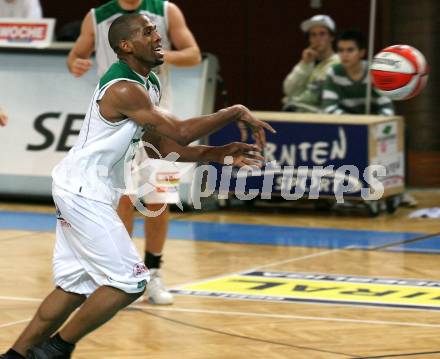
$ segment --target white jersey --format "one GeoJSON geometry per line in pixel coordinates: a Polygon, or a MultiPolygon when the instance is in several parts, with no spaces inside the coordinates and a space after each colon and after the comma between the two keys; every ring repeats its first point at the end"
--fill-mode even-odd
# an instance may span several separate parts
{"type": "Polygon", "coordinates": [[[42,11],[41,6],[38,0],[18,0],[12,1],[0,0],[0,17],[19,18],[31,18],[38,19],[42,18],[42,11]]]}
{"type": "Polygon", "coordinates": [[[153,104],[158,105],[160,98],[160,83],[156,75],[152,71],[146,79],[135,72],[122,60],[114,63],[100,81],[96,89],[89,107],[77,141],[67,155],[54,169],[52,173],[53,180],[55,185],[69,192],[94,200],[109,204],[116,208],[121,194],[126,189],[123,172],[131,169],[131,163],[143,133],[144,129],[131,119],[127,118],[115,123],[107,121],[99,112],[99,101],[110,87],[118,81],[129,81],[141,84],[148,93],[153,104]]]}
{"type": "MultiPolygon", "coordinates": [[[[108,39],[108,34],[110,26],[115,19],[125,14],[136,12],[147,15],[148,17],[157,27],[158,32],[162,39],[162,47],[166,50],[171,50],[171,44],[168,36],[167,1],[161,0],[142,0],[140,6],[134,11],[128,11],[121,8],[117,0],[112,0],[107,3],[99,7],[92,10],[94,26],[96,58],[98,69],[98,75],[102,76],[115,61],[117,61],[117,57],[110,45],[108,39]]],[[[170,72],[169,65],[163,64],[153,70],[159,77],[162,88],[162,97],[160,105],[163,109],[171,110],[171,105],[170,72]]]]}

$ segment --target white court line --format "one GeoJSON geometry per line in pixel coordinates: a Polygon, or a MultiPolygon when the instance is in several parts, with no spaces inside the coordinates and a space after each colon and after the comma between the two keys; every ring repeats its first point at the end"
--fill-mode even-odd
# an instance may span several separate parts
{"type": "Polygon", "coordinates": [[[0,329],[3,328],[9,327],[19,324],[25,323],[31,321],[32,318],[27,318],[29,319],[25,319],[17,321],[7,323],[3,324],[0,324],[0,329]]]}
{"type": "MultiPolygon", "coordinates": [[[[363,320],[344,318],[319,317],[282,314],[261,313],[251,312],[228,311],[208,310],[202,309],[180,308],[172,307],[168,308],[137,305],[131,305],[129,308],[141,309],[155,311],[181,312],[186,313],[192,313],[218,315],[233,316],[261,317],[268,318],[299,320],[323,321],[349,323],[381,325],[402,326],[415,327],[440,328],[440,324],[418,323],[408,322],[390,321],[368,320],[363,320]]],[[[42,299],[26,297],[16,297],[0,296],[0,300],[26,301],[31,302],[41,302],[42,299]]],[[[27,322],[31,320],[31,318],[29,318],[0,325],[0,329],[27,322]]]]}
{"type": "Polygon", "coordinates": [[[351,245],[343,248],[333,249],[316,253],[314,253],[302,256],[279,261],[273,262],[260,266],[249,269],[245,269],[238,271],[233,272],[219,275],[200,280],[196,281],[189,282],[172,287],[171,289],[179,290],[186,286],[191,285],[196,285],[205,283],[214,280],[236,275],[240,275],[244,272],[250,272],[259,270],[263,268],[284,264],[289,263],[295,262],[311,258],[313,258],[337,252],[342,250],[351,249],[351,245]]]}
{"type": "MultiPolygon", "coordinates": [[[[35,234],[35,232],[30,231],[24,232],[26,233],[23,233],[15,235],[5,237],[1,237],[0,240],[1,241],[11,240],[25,238],[23,237],[31,236],[35,234]]],[[[4,230],[5,229],[1,229],[0,231],[4,230]]]]}
{"type": "MultiPolygon", "coordinates": [[[[0,296],[0,300],[11,301],[35,302],[41,302],[42,300],[43,299],[27,297],[0,296]]],[[[32,318],[27,318],[29,319],[25,319],[17,321],[1,324],[0,325],[0,329],[28,322],[32,320],[32,318]]]]}
{"type": "Polygon", "coordinates": [[[278,265],[294,262],[306,259],[317,257],[328,254],[347,249],[351,249],[352,246],[348,246],[343,248],[333,249],[326,251],[311,254],[303,256],[280,261],[271,263],[250,269],[249,271],[255,271],[255,270],[278,265]]]}
{"type": "Polygon", "coordinates": [[[343,318],[319,317],[282,314],[276,314],[264,313],[229,311],[207,310],[201,309],[179,308],[172,307],[172,308],[155,307],[149,306],[133,305],[129,308],[141,309],[155,311],[183,312],[184,313],[210,314],[215,315],[238,316],[257,317],[299,320],[324,321],[363,324],[383,325],[402,326],[417,327],[436,328],[440,328],[440,324],[419,323],[407,322],[392,321],[370,320],[366,320],[343,318]]]}
{"type": "Polygon", "coordinates": [[[7,300],[16,301],[33,302],[40,302],[43,300],[39,298],[28,297],[24,297],[6,296],[0,296],[0,300],[2,300],[9,301],[7,300]]]}

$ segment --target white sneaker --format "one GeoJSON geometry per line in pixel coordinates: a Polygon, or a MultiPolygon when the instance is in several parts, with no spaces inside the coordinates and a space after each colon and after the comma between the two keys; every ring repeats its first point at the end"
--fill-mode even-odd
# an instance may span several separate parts
{"type": "Polygon", "coordinates": [[[400,200],[400,204],[403,206],[410,207],[416,207],[418,204],[417,200],[408,192],[404,192],[401,196],[400,200]]]}
{"type": "Polygon", "coordinates": [[[146,292],[146,296],[149,302],[153,304],[164,305],[168,305],[173,303],[173,296],[165,287],[161,277],[159,269],[150,269],[150,281],[147,285],[146,292]]]}

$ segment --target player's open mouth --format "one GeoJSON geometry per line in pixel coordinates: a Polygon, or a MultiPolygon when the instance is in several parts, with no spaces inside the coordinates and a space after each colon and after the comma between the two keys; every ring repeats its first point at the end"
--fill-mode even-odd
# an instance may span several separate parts
{"type": "Polygon", "coordinates": [[[158,47],[154,48],[154,52],[159,53],[157,54],[163,55],[163,51],[162,46],[156,46],[158,47]]]}

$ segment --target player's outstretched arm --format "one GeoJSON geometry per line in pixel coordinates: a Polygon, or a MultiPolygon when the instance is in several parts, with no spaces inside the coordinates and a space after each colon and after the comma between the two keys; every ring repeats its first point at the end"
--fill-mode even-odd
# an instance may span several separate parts
{"type": "Polygon", "coordinates": [[[94,50],[95,44],[94,32],[93,25],[93,15],[91,11],[86,15],[83,21],[81,28],[81,32],[72,49],[69,53],[67,61],[67,65],[70,72],[76,77],[80,77],[91,68],[92,64],[90,58],[94,50]]]}
{"type": "Polygon", "coordinates": [[[183,146],[169,138],[146,133],[143,137],[143,141],[154,147],[144,146],[149,157],[154,158],[160,158],[155,150],[159,152],[162,158],[173,152],[179,154],[178,162],[215,162],[223,164],[228,156],[232,158],[232,163],[228,163],[238,167],[249,166],[261,167],[265,158],[260,155],[261,149],[256,145],[237,142],[230,143],[223,146],[207,146],[203,145],[191,146],[183,146]]]}
{"type": "Polygon", "coordinates": [[[240,121],[248,126],[252,131],[257,144],[260,148],[264,148],[265,140],[264,129],[274,132],[276,131],[268,124],[255,118],[247,108],[241,105],[236,105],[221,110],[211,115],[201,116],[181,121],[177,119],[174,115],[155,106],[151,102],[147,93],[141,85],[130,82],[120,81],[110,87],[100,103],[101,112],[106,119],[126,117],[131,118],[148,131],[154,132],[172,139],[181,145],[185,145],[220,129],[229,123],[235,121],[240,121]]]}

